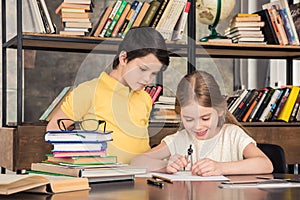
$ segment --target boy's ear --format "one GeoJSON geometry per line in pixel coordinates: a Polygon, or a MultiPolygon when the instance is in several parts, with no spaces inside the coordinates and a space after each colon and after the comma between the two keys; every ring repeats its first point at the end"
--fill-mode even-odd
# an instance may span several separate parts
{"type": "Polygon", "coordinates": [[[119,55],[119,61],[120,65],[123,65],[127,63],[127,52],[125,51],[121,51],[119,55]]]}

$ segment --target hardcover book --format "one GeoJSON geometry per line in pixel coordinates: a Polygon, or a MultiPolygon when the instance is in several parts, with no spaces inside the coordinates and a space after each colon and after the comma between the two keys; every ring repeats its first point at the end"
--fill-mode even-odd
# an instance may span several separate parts
{"type": "Polygon", "coordinates": [[[268,45],[269,44],[279,44],[276,33],[272,24],[272,22],[268,12],[269,11],[265,9],[257,12],[256,13],[260,15],[262,20],[263,21],[265,22],[265,26],[261,29],[264,35],[265,39],[268,45]]]}
{"type": "Polygon", "coordinates": [[[158,10],[161,3],[159,1],[155,0],[154,0],[150,2],[150,7],[147,11],[140,25],[142,27],[146,27],[150,26],[150,24],[152,20],[155,16],[157,11],[158,10]]]}
{"type": "Polygon", "coordinates": [[[280,120],[287,122],[289,121],[290,116],[292,112],[292,110],[296,102],[299,92],[300,88],[297,86],[292,86],[292,88],[289,97],[288,96],[287,100],[277,119],[280,120]]]}
{"type": "Polygon", "coordinates": [[[24,192],[44,193],[48,194],[74,191],[83,190],[90,190],[89,184],[87,178],[78,178],[58,176],[34,175],[30,175],[4,174],[0,174],[0,194],[4,195],[8,195],[16,193],[26,191],[24,192]]]}
{"type": "Polygon", "coordinates": [[[298,38],[300,38],[300,1],[299,3],[293,4],[289,6],[291,14],[295,28],[296,31],[298,35],[298,38]]]}

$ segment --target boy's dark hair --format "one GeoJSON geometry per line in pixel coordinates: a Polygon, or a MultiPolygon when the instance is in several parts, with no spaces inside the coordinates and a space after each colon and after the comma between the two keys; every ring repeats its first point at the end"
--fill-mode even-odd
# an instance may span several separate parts
{"type": "Polygon", "coordinates": [[[165,41],[161,34],[153,28],[149,27],[137,27],[129,30],[122,42],[120,43],[117,55],[115,56],[113,64],[113,69],[116,69],[119,63],[119,56],[122,51],[126,51],[127,57],[128,62],[136,58],[147,56],[147,55],[152,53],[163,65],[162,71],[166,69],[169,64],[169,54],[166,47],[165,41]]]}

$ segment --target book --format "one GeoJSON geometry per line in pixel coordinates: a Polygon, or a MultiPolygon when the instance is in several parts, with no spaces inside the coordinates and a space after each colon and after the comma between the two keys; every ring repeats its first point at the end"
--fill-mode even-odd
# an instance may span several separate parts
{"type": "Polygon", "coordinates": [[[242,121],[243,118],[246,113],[249,109],[252,104],[259,94],[259,91],[255,89],[253,89],[249,92],[249,96],[244,98],[246,100],[242,103],[244,104],[240,106],[239,112],[237,112],[235,116],[238,121],[242,121]]]}
{"type": "Polygon", "coordinates": [[[62,18],[90,18],[90,13],[84,12],[86,13],[82,13],[66,12],[62,12],[61,15],[62,18]]]}
{"type": "Polygon", "coordinates": [[[110,24],[108,29],[107,30],[105,34],[105,37],[110,37],[114,28],[116,25],[119,19],[125,8],[127,4],[127,1],[126,0],[122,0],[121,4],[115,15],[112,20],[110,24]]]}
{"type": "Polygon", "coordinates": [[[293,109],[289,120],[290,122],[297,121],[296,119],[297,111],[299,110],[300,100],[300,92],[299,92],[296,102],[294,105],[294,108],[293,109]]]}
{"type": "Polygon", "coordinates": [[[75,152],[77,151],[73,152],[52,152],[53,156],[56,158],[64,157],[83,156],[105,156],[107,155],[105,150],[101,151],[91,151],[75,152]]]}
{"type": "Polygon", "coordinates": [[[47,33],[55,33],[55,31],[56,31],[54,26],[50,15],[46,4],[45,0],[37,0],[41,13],[43,20],[45,28],[47,33]]]}
{"type": "Polygon", "coordinates": [[[108,17],[107,21],[106,21],[104,26],[99,36],[100,37],[104,37],[106,32],[108,29],[119,9],[122,3],[122,0],[117,0],[114,5],[112,10],[108,17]]]}
{"type": "Polygon", "coordinates": [[[46,142],[99,142],[108,141],[112,140],[112,131],[101,132],[97,131],[86,131],[82,130],[62,131],[57,130],[59,131],[53,130],[55,131],[49,130],[51,131],[47,131],[44,137],[46,142]]]}
{"type": "Polygon", "coordinates": [[[118,31],[118,36],[121,37],[122,37],[122,35],[131,19],[133,16],[138,5],[139,5],[139,1],[133,1],[131,5],[131,7],[122,25],[121,25],[119,30],[118,31]]]}
{"type": "Polygon", "coordinates": [[[92,0],[64,0],[65,3],[80,4],[91,4],[92,2],[92,0]]]}
{"type": "Polygon", "coordinates": [[[32,7],[34,12],[33,12],[35,16],[34,19],[36,19],[37,24],[38,22],[38,28],[39,26],[40,33],[46,33],[46,31],[43,21],[40,11],[38,4],[39,3],[35,0],[31,0],[30,3],[32,7]]]}
{"type": "Polygon", "coordinates": [[[85,190],[90,190],[89,184],[87,178],[78,178],[68,177],[56,176],[34,175],[29,175],[7,174],[0,174],[0,194],[4,195],[8,195],[20,192],[29,192],[44,193],[48,194],[74,191],[85,190]]]}
{"type": "Polygon", "coordinates": [[[100,22],[99,22],[97,27],[93,35],[93,36],[98,37],[102,31],[109,16],[112,11],[113,8],[110,6],[108,6],[105,11],[101,17],[101,18],[100,22]]]}
{"type": "Polygon", "coordinates": [[[271,18],[275,25],[276,29],[277,30],[279,34],[277,35],[279,42],[279,44],[283,45],[287,45],[288,44],[288,40],[284,28],[281,16],[280,16],[279,12],[273,4],[274,3],[266,3],[268,4],[263,4],[262,8],[265,9],[267,9],[271,18]]]}
{"type": "Polygon", "coordinates": [[[253,120],[255,121],[259,121],[260,118],[265,109],[270,101],[273,94],[275,90],[274,88],[268,88],[268,92],[265,97],[263,101],[259,107],[258,111],[257,111],[256,115],[255,115],[253,120]]]}
{"type": "Polygon", "coordinates": [[[230,21],[230,23],[235,22],[233,21],[242,22],[242,21],[245,22],[260,21],[261,21],[261,19],[260,15],[256,15],[252,16],[237,16],[233,17],[230,21]]]}
{"type": "Polygon", "coordinates": [[[144,18],[146,13],[150,6],[151,5],[147,2],[143,2],[143,4],[134,22],[132,26],[133,28],[135,27],[139,27],[143,19],[144,18]]]}
{"type": "Polygon", "coordinates": [[[282,97],[279,102],[277,107],[276,108],[272,117],[271,121],[273,121],[277,120],[277,118],[285,103],[290,93],[291,89],[290,87],[287,87],[283,89],[283,92],[282,97]]]}
{"type": "Polygon", "coordinates": [[[260,107],[269,91],[269,89],[268,88],[264,88],[260,91],[262,91],[262,95],[253,109],[253,110],[250,114],[249,118],[248,119],[249,122],[251,122],[255,120],[255,117],[260,107]]]}
{"type": "Polygon", "coordinates": [[[128,14],[131,8],[131,4],[129,3],[127,3],[127,4],[119,19],[112,32],[111,37],[117,37],[118,35],[118,33],[128,14]]]}
{"type": "Polygon", "coordinates": [[[245,89],[243,90],[237,91],[238,98],[236,100],[232,106],[230,107],[229,112],[232,113],[233,113],[243,99],[246,95],[248,92],[249,91],[245,89]]]}
{"type": "Polygon", "coordinates": [[[168,2],[166,6],[166,7],[161,15],[161,16],[158,22],[155,27],[156,30],[160,32],[165,39],[166,39],[164,35],[163,34],[163,30],[165,23],[169,16],[172,10],[172,9],[176,3],[174,2],[177,0],[168,0],[168,2]]]}
{"type": "Polygon", "coordinates": [[[271,111],[273,106],[274,106],[274,103],[276,106],[276,102],[280,97],[282,93],[282,90],[280,89],[275,89],[273,93],[270,98],[270,99],[268,103],[265,107],[262,113],[259,118],[259,122],[260,121],[264,122],[265,121],[271,117],[271,113],[274,111],[271,111]]]}
{"type": "Polygon", "coordinates": [[[291,15],[293,22],[293,23],[295,27],[296,33],[297,31],[298,38],[300,38],[300,1],[299,3],[291,4],[289,7],[291,15]]]}
{"type": "Polygon", "coordinates": [[[65,27],[69,27],[82,28],[92,28],[92,26],[91,22],[65,22],[65,27]]]}
{"type": "Polygon", "coordinates": [[[275,102],[272,102],[272,104],[270,110],[265,119],[265,121],[271,121],[273,116],[275,113],[275,111],[278,106],[283,95],[284,90],[280,88],[276,89],[281,91],[280,92],[275,100],[275,102]]]}
{"type": "Polygon", "coordinates": [[[293,45],[299,45],[299,39],[295,25],[295,23],[294,23],[290,8],[287,0],[279,0],[279,6],[283,14],[285,23],[284,24],[287,32],[289,36],[289,38],[291,42],[290,44],[293,45]]]}
{"type": "Polygon", "coordinates": [[[56,164],[63,163],[76,164],[81,165],[85,165],[90,164],[88,165],[99,164],[113,164],[117,163],[117,156],[81,156],[63,157],[54,157],[54,155],[52,154],[46,154],[47,158],[46,162],[54,163],[56,164]]]}
{"type": "MultiPolygon", "coordinates": [[[[185,6],[187,1],[185,0],[174,0],[173,4],[171,0],[168,5],[169,6],[171,6],[170,9],[169,13],[165,18],[164,12],[161,19],[158,24],[156,28],[162,35],[166,40],[171,40],[172,38],[173,31],[178,20],[185,6]]],[[[166,12],[168,12],[168,7],[167,7],[165,11],[166,12]]]]}
{"type": "Polygon", "coordinates": [[[78,151],[76,152],[85,151],[83,152],[90,151],[102,151],[107,149],[107,143],[105,142],[88,142],[80,143],[68,142],[69,143],[58,142],[60,143],[56,142],[57,143],[52,142],[53,147],[52,152],[56,152],[57,151],[61,152],[68,151],[68,152],[73,151],[78,151]]]}
{"type": "Polygon", "coordinates": [[[160,6],[158,10],[157,11],[155,16],[150,24],[151,27],[155,28],[160,20],[160,19],[162,16],[162,15],[164,12],[170,0],[159,0],[160,4],[160,6]]]}
{"type": "Polygon", "coordinates": [[[52,117],[52,116],[55,112],[60,106],[62,104],[63,100],[71,90],[72,87],[71,86],[67,86],[62,89],[62,90],[55,98],[48,107],[43,113],[40,117],[39,120],[42,121],[49,121],[52,117]]]}
{"type": "Polygon", "coordinates": [[[280,113],[279,114],[277,119],[280,120],[287,122],[288,122],[293,108],[298,96],[300,88],[297,86],[292,86],[290,94],[287,99],[286,102],[283,107],[280,113]]]}
{"type": "Polygon", "coordinates": [[[132,16],[123,32],[121,37],[124,38],[129,30],[130,30],[140,11],[143,5],[143,2],[139,2],[132,16]]]}
{"type": "Polygon", "coordinates": [[[264,35],[265,39],[268,45],[269,44],[279,44],[279,42],[277,38],[277,34],[279,33],[276,33],[277,29],[275,30],[272,24],[272,22],[269,14],[267,9],[262,10],[255,12],[260,15],[263,22],[264,20],[265,24],[262,28],[262,31],[264,35]]]}
{"type": "Polygon", "coordinates": [[[145,15],[142,21],[141,22],[140,26],[142,27],[146,27],[150,26],[150,24],[153,18],[155,17],[156,13],[160,6],[161,2],[158,1],[158,0],[154,0],[150,2],[150,6],[145,15]]]}
{"type": "Polygon", "coordinates": [[[252,90],[248,90],[247,94],[242,98],[241,97],[241,101],[239,101],[239,103],[235,110],[232,112],[233,116],[237,117],[235,118],[238,119],[239,114],[240,116],[240,111],[243,109],[246,104],[246,103],[249,99],[251,95],[252,90]]]}
{"type": "Polygon", "coordinates": [[[263,22],[265,21],[261,21],[257,22],[258,21],[250,22],[246,22],[242,21],[240,22],[237,21],[233,22],[230,26],[231,28],[238,27],[263,27],[265,23],[263,22]]]}
{"type": "Polygon", "coordinates": [[[258,94],[252,103],[249,107],[249,108],[246,112],[242,119],[242,123],[243,122],[249,121],[250,114],[252,113],[254,109],[262,95],[263,94],[262,91],[257,90],[258,94]]]}
{"type": "Polygon", "coordinates": [[[55,13],[56,14],[61,14],[61,9],[64,8],[70,8],[79,9],[83,9],[87,11],[90,11],[91,6],[88,4],[79,4],[69,3],[63,2],[56,8],[55,13]]]}
{"type": "Polygon", "coordinates": [[[187,1],[185,6],[182,12],[180,17],[175,26],[174,29],[172,37],[172,40],[179,40],[183,39],[183,36],[185,28],[187,23],[187,19],[190,8],[191,2],[189,2],[187,1]]]}
{"type": "Polygon", "coordinates": [[[87,32],[85,31],[73,31],[67,30],[63,30],[58,33],[63,36],[65,35],[66,36],[72,35],[75,36],[86,36],[87,32]]]}
{"type": "Polygon", "coordinates": [[[95,165],[94,167],[78,166],[67,166],[54,164],[44,163],[32,163],[31,166],[31,170],[41,172],[46,172],[50,173],[57,174],[67,175],[75,177],[88,178],[89,182],[93,182],[98,181],[96,182],[107,181],[115,181],[120,180],[129,179],[133,180],[135,175],[140,174],[144,174],[146,173],[146,169],[142,168],[138,168],[130,166],[118,165],[119,164],[111,165],[95,165]]]}

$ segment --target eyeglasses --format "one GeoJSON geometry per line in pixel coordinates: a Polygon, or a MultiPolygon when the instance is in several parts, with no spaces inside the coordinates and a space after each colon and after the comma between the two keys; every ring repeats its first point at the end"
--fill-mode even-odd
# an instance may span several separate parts
{"type": "Polygon", "coordinates": [[[102,120],[92,119],[87,119],[80,121],[76,121],[69,119],[58,119],[57,122],[59,129],[63,131],[70,130],[79,130],[79,129],[87,131],[97,131],[99,128],[102,123],[103,125],[103,132],[107,131],[106,130],[106,121],[102,120]],[[71,125],[69,126],[65,124],[70,124],[71,122],[71,125]]]}

